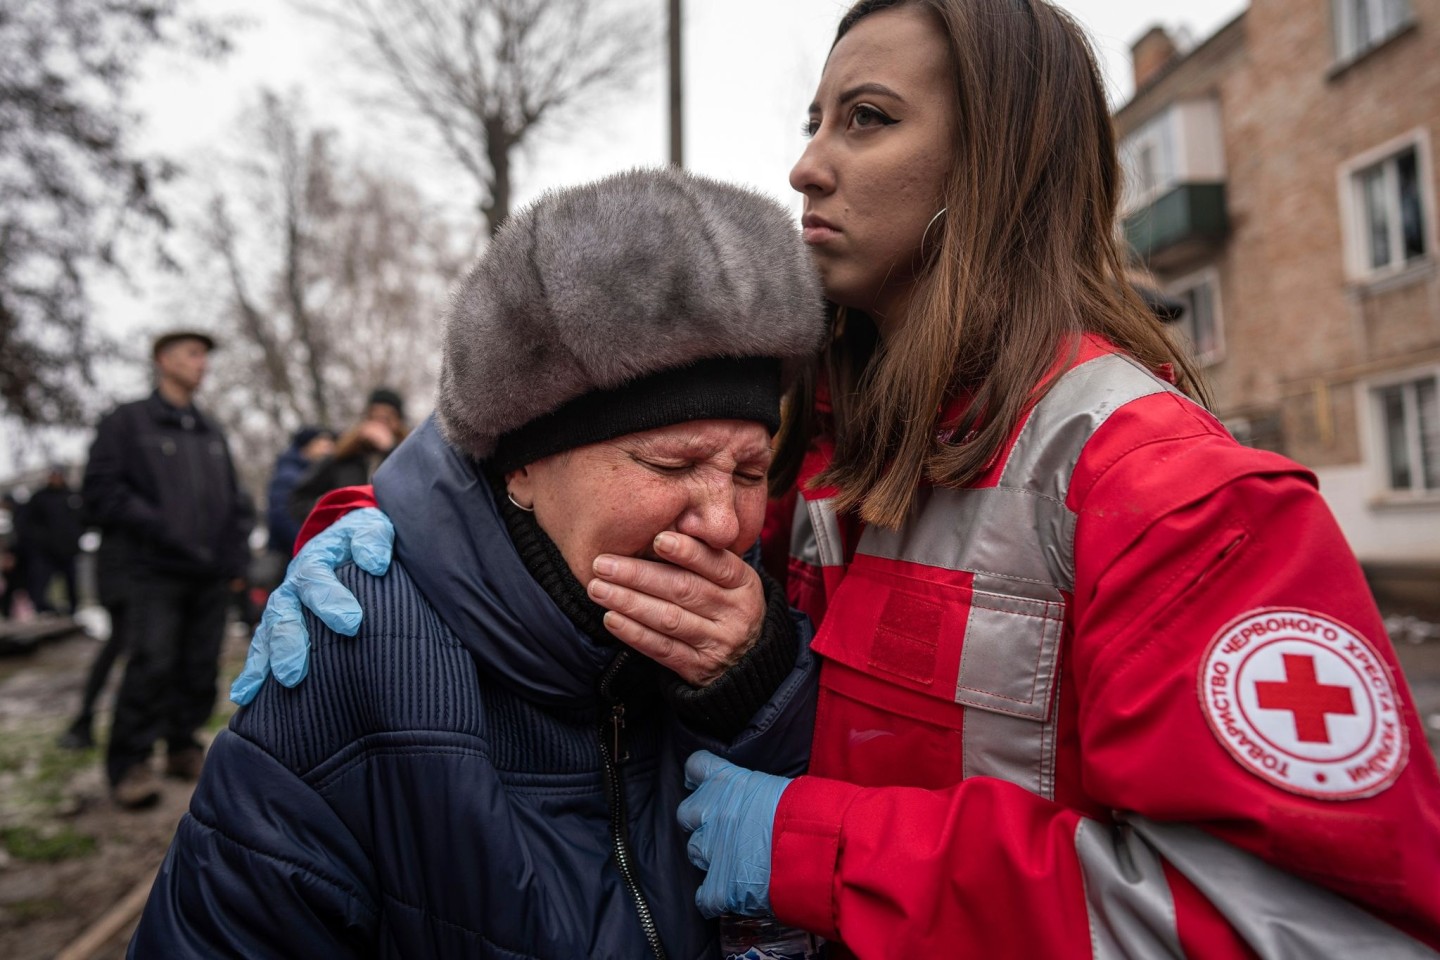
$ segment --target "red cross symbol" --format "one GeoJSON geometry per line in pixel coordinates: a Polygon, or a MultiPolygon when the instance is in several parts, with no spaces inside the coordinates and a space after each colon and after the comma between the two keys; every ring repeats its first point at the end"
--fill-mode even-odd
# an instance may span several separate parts
{"type": "Polygon", "coordinates": [[[1309,743],[1330,743],[1326,720],[1327,714],[1352,715],[1356,714],[1350,689],[1346,687],[1320,684],[1317,679],[1314,656],[1283,654],[1286,678],[1285,682],[1261,681],[1256,683],[1259,706],[1264,709],[1292,711],[1298,740],[1309,743]]]}

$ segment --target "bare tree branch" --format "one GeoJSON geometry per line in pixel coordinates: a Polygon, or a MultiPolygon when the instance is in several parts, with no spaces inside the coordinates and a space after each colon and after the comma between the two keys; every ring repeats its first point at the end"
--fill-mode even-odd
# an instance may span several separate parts
{"type": "Polygon", "coordinates": [[[235,229],[228,215],[224,198],[216,195],[210,204],[211,226],[209,238],[212,247],[223,261],[231,284],[231,298],[242,336],[259,348],[263,362],[262,366],[270,393],[275,397],[284,399],[291,410],[300,415],[293,401],[295,392],[290,378],[286,356],[270,319],[256,304],[250,293],[236,247],[235,229]]]}
{"type": "Polygon", "coordinates": [[[342,157],[332,132],[310,128],[298,100],[266,95],[235,142],[246,161],[235,165],[211,204],[203,229],[208,261],[193,265],[196,281],[186,305],[229,319],[224,355],[211,369],[206,401],[229,429],[246,482],[259,483],[289,433],[305,422],[341,427],[357,415],[370,389],[383,383],[418,401],[431,395],[439,361],[439,323],[450,281],[461,273],[459,247],[443,219],[425,206],[415,186],[342,157]],[[201,276],[222,273],[224,284],[203,284],[201,276]]]}
{"type": "Polygon", "coordinates": [[[492,233],[509,216],[513,184],[513,155],[536,128],[556,114],[583,101],[626,90],[647,66],[654,43],[649,18],[628,0],[301,0],[300,7],[336,26],[355,43],[366,62],[382,70],[433,128],[447,152],[476,183],[480,208],[492,233]]]}
{"type": "Polygon", "coordinates": [[[79,424],[94,413],[92,362],[114,349],[94,328],[88,284],[98,269],[122,273],[126,246],[139,241],[153,242],[156,261],[163,266],[174,263],[158,242],[171,222],[154,191],[178,172],[168,161],[136,155],[129,137],[136,120],[129,107],[129,89],[142,55],[159,48],[187,48],[203,56],[224,52],[227,25],[201,23],[186,18],[187,0],[68,0],[64,2],[0,1],[0,414],[31,424],[79,424]]]}

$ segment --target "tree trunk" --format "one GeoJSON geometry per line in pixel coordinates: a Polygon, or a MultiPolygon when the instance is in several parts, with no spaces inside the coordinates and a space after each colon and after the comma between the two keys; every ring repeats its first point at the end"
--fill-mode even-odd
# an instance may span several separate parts
{"type": "Polygon", "coordinates": [[[493,236],[510,215],[511,193],[511,155],[517,141],[508,130],[503,119],[490,118],[485,121],[486,139],[486,151],[491,171],[488,186],[489,196],[482,205],[482,211],[486,217],[489,235],[493,236]]]}

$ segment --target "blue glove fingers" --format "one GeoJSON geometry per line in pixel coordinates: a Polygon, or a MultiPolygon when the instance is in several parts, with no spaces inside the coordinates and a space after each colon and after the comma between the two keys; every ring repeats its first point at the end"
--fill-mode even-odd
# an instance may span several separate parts
{"type": "Polygon", "coordinates": [[[726,877],[718,871],[709,872],[697,892],[695,900],[697,908],[704,917],[713,918],[728,913],[750,916],[765,916],[771,912],[768,887],[769,873],[767,862],[763,880],[740,880],[726,877]]]}
{"type": "Polygon", "coordinates": [[[347,515],[346,519],[354,518],[354,527],[351,537],[351,544],[354,561],[361,569],[373,576],[382,576],[387,572],[393,553],[394,527],[387,515],[375,508],[364,508],[347,515]]]}
{"type": "Polygon", "coordinates": [[[687,844],[687,856],[691,863],[702,871],[708,871],[710,867],[710,859],[708,851],[708,844],[705,838],[705,830],[702,824],[691,836],[687,844]]]}
{"type": "Polygon", "coordinates": [[[238,705],[243,706],[249,704],[254,698],[270,673],[270,649],[268,624],[263,617],[252,639],[243,669],[232,684],[229,695],[231,700],[238,705]]]}
{"type": "Polygon", "coordinates": [[[687,846],[687,856],[697,866],[708,873],[696,896],[697,907],[706,917],[728,912],[759,916],[769,911],[769,893],[771,834],[779,799],[790,782],[787,778],[746,770],[705,751],[693,753],[686,763],[687,783],[699,785],[681,805],[676,815],[683,828],[693,831],[687,846]]]}
{"type": "Polygon", "coordinates": [[[293,687],[308,674],[309,639],[300,602],[294,590],[283,583],[270,597],[263,620],[269,619],[270,664],[276,678],[283,685],[293,687]]]}
{"type": "Polygon", "coordinates": [[[704,798],[697,792],[680,803],[677,812],[677,821],[682,828],[687,831],[695,831],[702,825],[708,806],[704,798]]]}
{"type": "MultiPolygon", "coordinates": [[[[293,589],[301,604],[313,612],[329,628],[342,635],[353,636],[358,630],[362,617],[362,610],[357,600],[336,578],[334,571],[349,555],[349,542],[347,533],[343,546],[343,557],[340,542],[334,540],[320,543],[318,537],[304,548],[291,564],[284,583],[293,589]]],[[[303,618],[299,622],[303,632],[303,618]]]]}
{"type": "Polygon", "coordinates": [[[389,518],[377,509],[367,508],[351,512],[308,542],[289,566],[284,582],[271,595],[247,655],[246,665],[231,687],[231,699],[242,706],[251,702],[271,671],[282,684],[293,687],[308,674],[309,638],[302,606],[313,610],[318,618],[332,630],[352,637],[358,630],[363,614],[357,599],[340,584],[333,571],[351,558],[365,571],[379,577],[388,570],[393,550],[394,530],[389,518]]]}
{"type": "Polygon", "coordinates": [[[726,883],[719,878],[718,874],[708,874],[696,894],[695,900],[697,908],[703,916],[709,919],[713,919],[731,911],[727,909],[726,883]]]}
{"type": "Polygon", "coordinates": [[[686,762],[684,770],[687,789],[695,790],[706,781],[727,769],[741,770],[741,768],[706,750],[700,750],[691,754],[686,762]]]}

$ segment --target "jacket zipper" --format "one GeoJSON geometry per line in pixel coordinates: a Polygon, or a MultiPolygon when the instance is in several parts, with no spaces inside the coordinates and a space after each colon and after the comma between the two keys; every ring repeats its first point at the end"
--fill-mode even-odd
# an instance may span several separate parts
{"type": "Polygon", "coordinates": [[[611,838],[616,865],[636,907],[643,932],[657,960],[666,960],[666,956],[651,909],[639,884],[628,841],[627,811],[621,767],[628,758],[622,739],[622,732],[625,726],[625,704],[611,696],[610,687],[629,658],[630,650],[624,650],[617,655],[602,675],[599,687],[602,701],[609,706],[609,715],[600,723],[599,740],[609,801],[611,838]]]}

